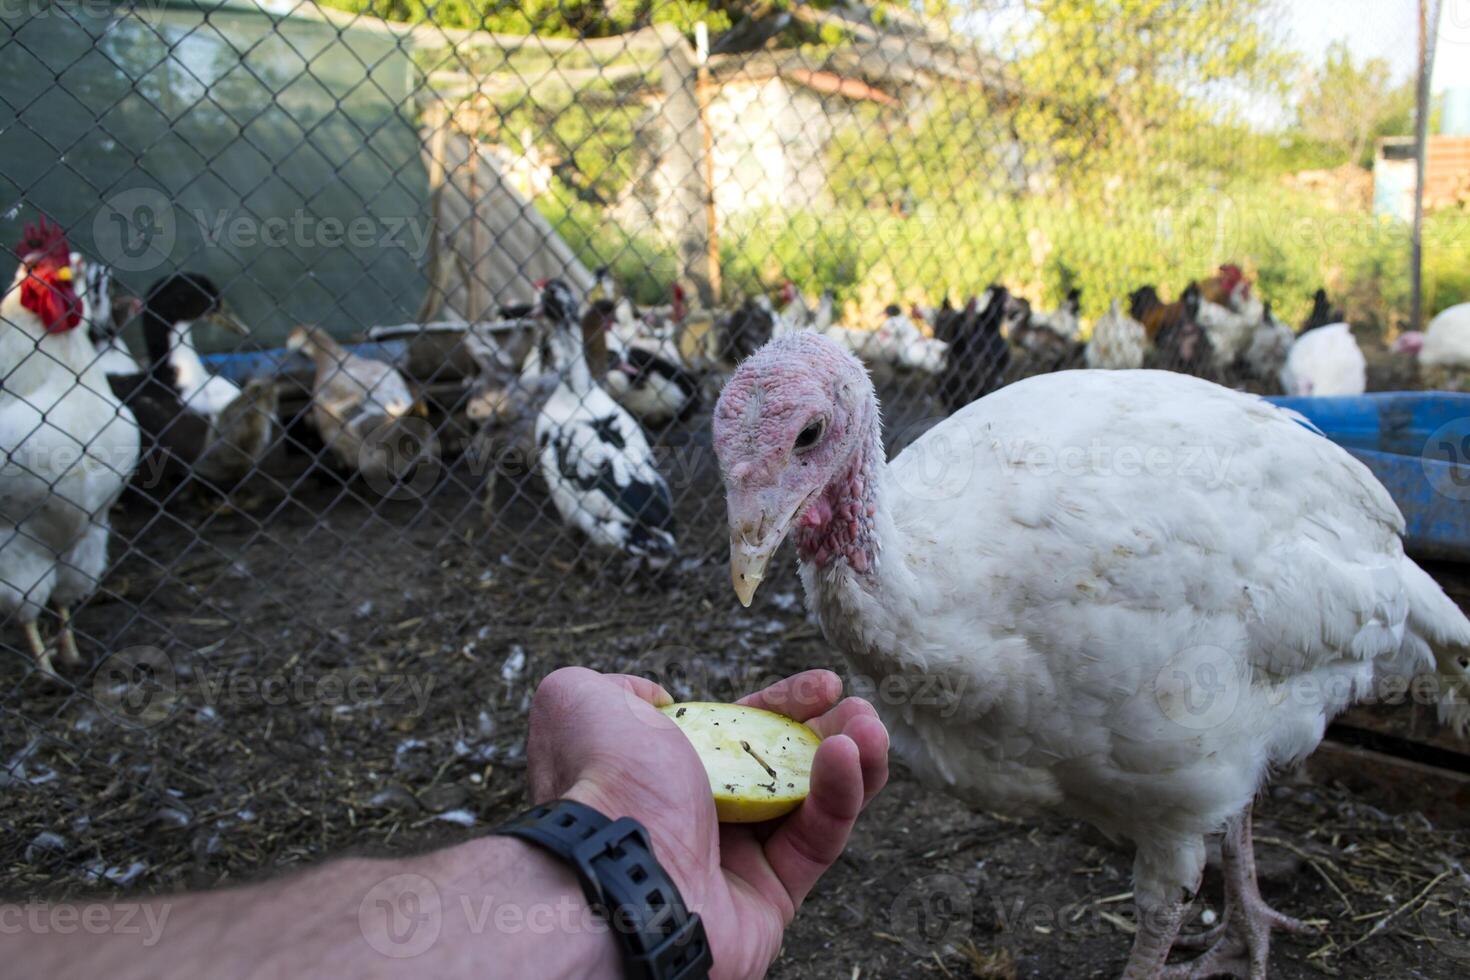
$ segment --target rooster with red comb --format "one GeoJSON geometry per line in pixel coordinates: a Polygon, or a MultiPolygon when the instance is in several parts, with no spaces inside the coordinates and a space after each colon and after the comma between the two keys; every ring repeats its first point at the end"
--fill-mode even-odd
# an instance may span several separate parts
{"type": "Polygon", "coordinates": [[[53,675],[52,653],[69,665],[81,661],[71,625],[71,608],[94,591],[107,565],[111,509],[137,465],[140,437],[134,415],[115,398],[87,331],[75,329],[82,323],[82,304],[74,285],[69,248],[62,228],[43,220],[27,227],[15,251],[20,261],[13,283],[0,302],[0,438],[5,455],[0,468],[0,610],[20,626],[39,671],[53,675]],[[53,606],[59,623],[54,645],[43,640],[37,622],[46,606],[53,606]]]}

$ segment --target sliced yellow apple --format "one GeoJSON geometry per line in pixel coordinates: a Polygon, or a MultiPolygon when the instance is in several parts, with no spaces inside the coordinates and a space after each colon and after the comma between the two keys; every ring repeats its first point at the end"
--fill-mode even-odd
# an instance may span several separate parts
{"type": "Polygon", "coordinates": [[[661,708],[681,729],[693,745],[709,777],[719,822],[746,823],[775,819],[795,809],[808,794],[811,767],[821,737],[804,724],[766,710],[726,703],[689,702],[661,708]]]}

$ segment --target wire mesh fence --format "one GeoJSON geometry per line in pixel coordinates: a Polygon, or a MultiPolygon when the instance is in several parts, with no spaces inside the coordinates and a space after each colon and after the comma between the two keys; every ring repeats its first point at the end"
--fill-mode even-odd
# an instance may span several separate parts
{"type": "MultiPolygon", "coordinates": [[[[258,0],[118,3],[6,3],[0,62],[0,197],[17,267],[3,301],[4,541],[0,541],[3,887],[49,891],[207,882],[361,843],[420,842],[436,826],[481,822],[519,792],[491,771],[519,765],[518,715],[534,675],[568,661],[657,670],[695,650],[711,672],[670,682],[706,693],[804,626],[794,590],[775,590],[763,615],[738,616],[726,592],[724,507],[707,421],[723,375],[766,339],[801,330],[821,330],[863,358],[880,385],[891,450],[969,401],[1031,374],[1082,367],[1167,367],[1268,393],[1323,380],[1286,365],[1298,323],[1354,322],[1379,343],[1369,373],[1392,384],[1413,368],[1383,346],[1405,322],[1407,229],[1371,215],[1360,173],[1309,167],[1321,147],[1267,126],[1293,84],[1283,9],[1271,3],[802,5],[556,4],[513,9],[364,4],[361,12],[258,0]]],[[[1443,255],[1462,239],[1465,201],[1452,195],[1428,219],[1430,310],[1447,305],[1468,283],[1443,255]]]]}

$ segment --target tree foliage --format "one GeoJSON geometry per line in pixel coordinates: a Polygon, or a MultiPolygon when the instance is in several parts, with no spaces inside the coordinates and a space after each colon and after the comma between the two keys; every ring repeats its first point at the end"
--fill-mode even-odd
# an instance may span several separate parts
{"type": "Polygon", "coordinates": [[[1018,134],[1025,143],[1049,146],[1060,161],[1097,160],[1099,155],[1126,155],[1136,164],[1150,159],[1162,145],[1184,148],[1204,142],[1211,125],[1228,121],[1228,106],[1253,97],[1280,95],[1290,60],[1268,28],[1276,0],[1034,0],[1030,22],[1022,28],[1017,71],[1025,103],[1017,113],[1018,134]]]}
{"type": "Polygon", "coordinates": [[[1345,42],[1339,41],[1329,45],[1323,65],[1312,74],[1298,105],[1299,126],[1305,135],[1331,148],[1339,157],[1338,162],[1351,162],[1366,166],[1370,163],[1376,138],[1387,135],[1407,134],[1411,131],[1415,100],[1413,80],[1392,84],[1389,64],[1383,58],[1371,58],[1358,62],[1345,42]]]}
{"type": "MultiPolygon", "coordinates": [[[[835,0],[614,0],[376,0],[320,0],[325,6],[397,21],[434,23],[442,27],[478,29],[510,34],[573,37],[607,37],[654,24],[669,23],[689,32],[702,20],[716,36],[745,19],[764,22],[802,3],[822,10],[833,7],[835,0]]],[[[785,29],[790,41],[821,40],[822,31],[792,22],[785,29]]],[[[942,0],[926,0],[921,6],[924,17],[942,16],[952,5],[942,0]]],[[[885,9],[899,6],[911,10],[913,5],[897,0],[883,0],[871,4],[879,18],[885,9]]]]}

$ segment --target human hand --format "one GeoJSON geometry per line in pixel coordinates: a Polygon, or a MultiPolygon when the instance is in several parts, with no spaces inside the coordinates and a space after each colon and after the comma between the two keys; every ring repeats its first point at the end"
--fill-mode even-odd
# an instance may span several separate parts
{"type": "Polygon", "coordinates": [[[687,906],[701,915],[714,957],[713,977],[725,979],[762,976],[780,949],[782,935],[811,888],[841,853],[859,813],[886,783],[888,736],[871,705],[856,697],[839,701],[842,681],[830,671],[814,670],[795,675],[739,701],[805,722],[823,738],[813,763],[809,796],[797,810],[783,819],[760,824],[718,824],[706,773],[691,744],[674,723],[655,708],[674,700],[657,683],[635,676],[599,673],[585,668],[564,668],[549,675],[539,686],[531,705],[528,768],[533,803],[566,797],[593,807],[611,818],[633,816],[649,831],[659,861],[674,879],[687,906]]]}

